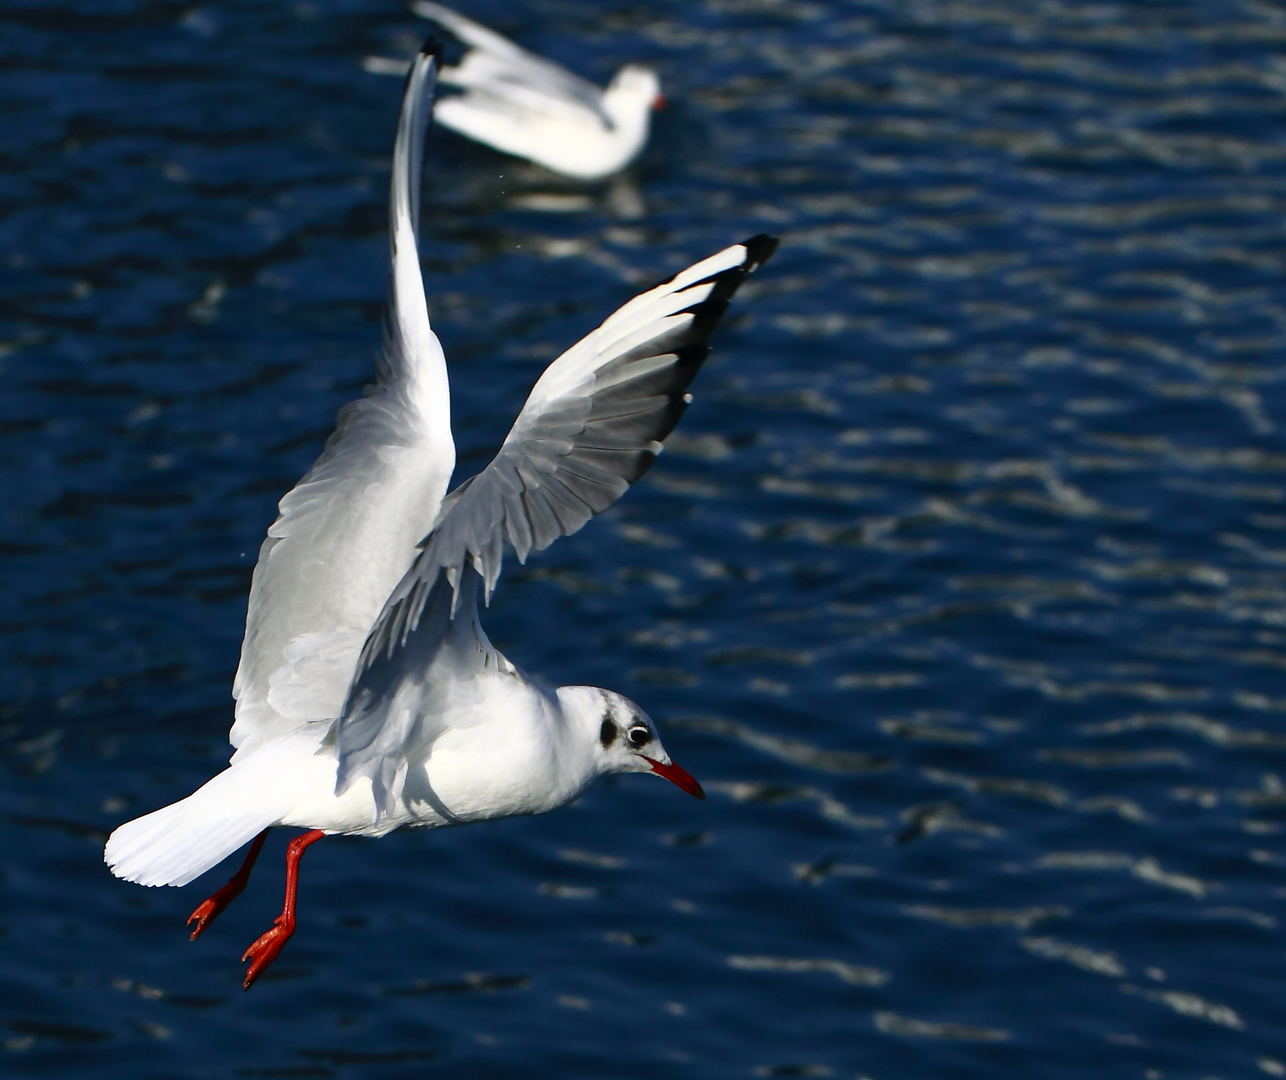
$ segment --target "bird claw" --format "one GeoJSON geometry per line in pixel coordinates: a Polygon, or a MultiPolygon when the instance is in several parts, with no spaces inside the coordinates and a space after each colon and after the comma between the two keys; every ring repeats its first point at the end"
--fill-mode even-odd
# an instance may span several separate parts
{"type": "Polygon", "coordinates": [[[251,961],[243,982],[243,990],[248,990],[268,966],[273,962],[295,930],[293,923],[288,924],[279,916],[271,929],[259,937],[246,951],[241,958],[242,962],[251,961]]]}
{"type": "Polygon", "coordinates": [[[227,902],[220,902],[220,898],[217,893],[201,903],[188,918],[186,925],[191,926],[196,924],[191,933],[189,940],[194,941],[204,932],[227,906],[227,902]]]}
{"type": "Polygon", "coordinates": [[[231,903],[244,890],[244,883],[234,880],[218,890],[198,906],[189,917],[186,925],[196,924],[190,935],[190,940],[196,940],[231,903]]]}
{"type": "Polygon", "coordinates": [[[199,905],[188,918],[186,925],[196,924],[190,935],[190,940],[194,940],[204,932],[213,922],[244,890],[251,871],[258,857],[268,833],[266,828],[253,841],[242,865],[229,881],[199,905]]]}

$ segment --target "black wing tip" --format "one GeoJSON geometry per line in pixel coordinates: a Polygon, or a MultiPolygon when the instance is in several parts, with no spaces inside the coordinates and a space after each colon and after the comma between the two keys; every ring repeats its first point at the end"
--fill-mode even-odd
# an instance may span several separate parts
{"type": "Polygon", "coordinates": [[[772,257],[779,244],[778,239],[766,234],[759,234],[740,243],[747,253],[741,263],[710,275],[703,281],[715,283],[714,291],[705,299],[687,310],[705,319],[704,328],[697,332],[706,335],[727,309],[728,303],[744,282],[747,276],[772,257]]]}
{"type": "Polygon", "coordinates": [[[772,257],[779,245],[779,239],[762,233],[742,242],[742,246],[746,248],[747,254],[743,267],[747,270],[752,270],[765,263],[772,257]]]}
{"type": "MultiPolygon", "coordinates": [[[[778,239],[766,234],[759,234],[739,244],[747,251],[742,263],[717,272],[703,280],[714,285],[706,298],[683,310],[695,316],[689,329],[689,344],[685,348],[705,343],[726,312],[733,297],[745,281],[748,275],[772,257],[779,244],[778,239]]],[[[689,367],[689,373],[677,391],[684,390],[695,375],[696,370],[704,360],[706,352],[692,358],[681,357],[689,367]]],[[[682,348],[676,351],[682,355],[682,348]]]]}
{"type": "Polygon", "coordinates": [[[436,61],[440,67],[442,60],[442,56],[444,47],[443,42],[436,34],[430,34],[426,38],[419,51],[420,55],[430,58],[436,61]]]}

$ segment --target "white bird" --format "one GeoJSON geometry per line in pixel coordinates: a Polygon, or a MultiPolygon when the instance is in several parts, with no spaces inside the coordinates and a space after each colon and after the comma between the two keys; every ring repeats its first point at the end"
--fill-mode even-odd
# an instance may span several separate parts
{"type": "MultiPolygon", "coordinates": [[[[413,12],[440,25],[469,48],[458,65],[441,70],[441,83],[461,91],[438,99],[434,117],[440,125],[505,153],[531,160],[557,173],[580,180],[599,180],[621,170],[639,154],[648,139],[651,111],[665,104],[657,75],[652,69],[635,63],[620,68],[605,90],[551,61],[528,52],[501,35],[437,3],[423,0],[412,5],[413,12]]],[[[404,63],[372,56],[364,62],[368,72],[402,74],[404,63]]]]}
{"type": "Polygon", "coordinates": [[[428,318],[417,248],[420,161],[436,73],[436,56],[421,52],[408,78],[394,150],[390,213],[391,273],[388,331],[375,385],[344,409],[320,459],[282,501],[254,571],[241,659],[233,689],[236,705],[231,765],[187,798],[118,827],[106,843],[105,860],[118,877],[150,886],[186,884],[252,841],[241,869],[188,919],[196,938],[243,889],[268,829],[280,825],[308,829],[288,846],[286,901],[272,928],[246,950],[248,989],[294,932],[298,864],[304,848],[329,833],[382,836],[400,826],[444,826],[543,812],[571,803],[604,773],[654,772],[702,799],[700,785],[668,756],[651,719],[634,703],[612,691],[586,686],[544,687],[492,647],[478,620],[478,586],[491,596],[507,540],[521,561],[608,507],[649,467],[691,398],[684,392],[708,352],[707,338],[746,275],[771,255],[777,242],[765,235],[727,248],[630,301],[550,365],[536,384],[495,459],[482,472],[445,495],[454,464],[445,360],[428,318]]]}

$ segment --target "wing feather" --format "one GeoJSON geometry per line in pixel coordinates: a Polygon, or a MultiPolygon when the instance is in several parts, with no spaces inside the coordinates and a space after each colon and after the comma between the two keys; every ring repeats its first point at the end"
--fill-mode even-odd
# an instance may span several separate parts
{"type": "Polygon", "coordinates": [[[241,659],[233,690],[238,705],[230,739],[240,754],[304,722],[336,716],[344,703],[358,657],[386,598],[415,558],[418,542],[434,523],[454,465],[445,358],[429,323],[417,248],[421,159],[436,79],[437,57],[422,52],[413,64],[406,84],[395,144],[390,197],[390,289],[388,319],[375,385],[360,399],[345,406],[319,460],[279,505],[279,514],[261,548],[252,583],[241,659]]]}
{"type": "Polygon", "coordinates": [[[777,241],[763,234],[710,257],[628,303],[591,334],[552,363],[537,382],[492,464],[448,496],[450,507],[421,546],[421,554],[391,594],[364,650],[349,698],[362,692],[374,669],[388,662],[397,640],[413,630],[422,606],[416,599],[425,582],[459,581],[469,565],[479,571],[488,597],[500,573],[504,538],[513,545],[519,560],[582,527],[590,517],[603,511],[648,469],[687,405],[686,390],[708,351],[707,337],[745,277],[773,254],[777,241]]]}

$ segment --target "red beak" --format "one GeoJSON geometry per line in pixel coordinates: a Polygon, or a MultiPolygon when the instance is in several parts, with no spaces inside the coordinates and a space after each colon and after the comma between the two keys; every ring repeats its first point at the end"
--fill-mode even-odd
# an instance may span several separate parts
{"type": "Polygon", "coordinates": [[[704,801],[706,795],[697,780],[681,767],[674,763],[664,764],[645,756],[643,758],[651,765],[653,772],[670,781],[692,796],[704,801]]]}
{"type": "Polygon", "coordinates": [[[653,109],[659,111],[667,108],[669,104],[668,99],[662,94],[658,94],[654,99],[652,106],[653,109]]]}

